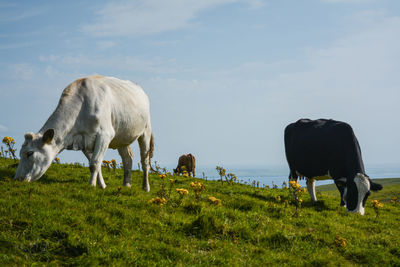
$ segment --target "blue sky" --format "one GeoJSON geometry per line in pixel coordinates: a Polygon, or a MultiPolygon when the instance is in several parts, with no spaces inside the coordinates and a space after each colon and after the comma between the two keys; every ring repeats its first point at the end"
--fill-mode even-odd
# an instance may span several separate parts
{"type": "MultiPolygon", "coordinates": [[[[196,156],[199,165],[285,165],[283,130],[286,125],[300,118],[331,118],[348,122],[352,125],[360,143],[366,164],[400,163],[399,123],[400,77],[400,2],[380,0],[319,0],[297,1],[248,0],[94,1],[0,1],[0,137],[9,135],[15,138],[19,149],[26,131],[38,131],[56,106],[62,91],[73,80],[86,75],[99,74],[132,80],[142,86],[150,98],[152,122],[156,143],[155,159],[163,166],[175,164],[179,155],[190,152],[196,156]]],[[[63,152],[60,156],[63,162],[86,161],[81,152],[63,152]]],[[[106,157],[120,159],[115,151],[109,150],[106,157]]],[[[134,144],[135,162],[139,161],[137,146],[134,144]]]]}

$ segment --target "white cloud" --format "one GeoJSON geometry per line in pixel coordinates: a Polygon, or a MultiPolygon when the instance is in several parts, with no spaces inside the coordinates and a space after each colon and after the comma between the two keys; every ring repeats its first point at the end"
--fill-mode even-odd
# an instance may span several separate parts
{"type": "Polygon", "coordinates": [[[322,2],[331,3],[343,3],[347,4],[356,3],[369,3],[374,1],[376,0],[321,0],[322,2]]]}
{"type": "Polygon", "coordinates": [[[115,46],[116,44],[115,42],[111,41],[100,41],[96,43],[98,49],[101,50],[106,50],[115,46]]]}
{"type": "Polygon", "coordinates": [[[13,78],[16,79],[29,80],[33,78],[34,74],[34,68],[31,64],[25,63],[18,63],[10,66],[11,71],[12,75],[13,78]]]}
{"type": "MultiPolygon", "coordinates": [[[[0,16],[0,22],[14,22],[34,17],[39,16],[46,12],[48,8],[42,8],[44,7],[38,8],[34,8],[26,9],[25,7],[21,6],[18,8],[13,8],[15,9],[11,12],[3,12],[0,16]]],[[[13,6],[8,6],[11,7],[15,7],[13,6]]]]}
{"type": "Polygon", "coordinates": [[[1,124],[0,125],[0,132],[5,132],[9,129],[7,127],[1,124]]]}
{"type": "Polygon", "coordinates": [[[257,9],[262,8],[266,6],[267,6],[267,2],[264,0],[245,0],[247,1],[243,1],[248,4],[249,4],[250,8],[257,9]]]}
{"type": "Polygon", "coordinates": [[[17,5],[14,3],[4,2],[0,2],[0,8],[5,8],[14,7],[17,5]]]}
{"type": "Polygon", "coordinates": [[[255,158],[259,162],[284,163],[283,130],[286,125],[302,117],[309,117],[315,119],[322,117],[341,120],[351,123],[361,144],[365,163],[400,162],[400,156],[396,153],[400,148],[397,134],[400,130],[400,125],[392,122],[398,120],[400,92],[398,86],[400,79],[398,72],[400,68],[400,17],[382,17],[378,12],[376,17],[357,27],[358,31],[347,35],[325,47],[311,50],[302,60],[291,60],[269,64],[262,62],[252,62],[244,63],[237,67],[216,72],[198,73],[203,76],[197,83],[192,82],[192,73],[184,80],[161,79],[148,82],[143,88],[152,88],[149,93],[152,100],[154,128],[166,136],[159,136],[161,157],[171,158],[168,142],[174,143],[174,151],[183,152],[194,146],[193,150],[211,163],[223,158],[229,162],[237,161],[248,164],[255,158]],[[207,146],[209,139],[218,144],[221,154],[215,153],[210,155],[207,146]],[[168,132],[180,127],[186,121],[195,121],[194,124],[178,133],[168,132]],[[247,140],[250,131],[252,140],[244,142],[236,140],[247,140]],[[165,121],[165,116],[176,119],[165,121]],[[158,111],[159,107],[163,107],[163,112],[158,111]],[[191,110],[182,114],[181,110],[191,110]],[[253,155],[251,160],[245,155],[253,155]],[[254,140],[263,140],[260,144],[254,140]],[[196,145],[190,142],[195,139],[196,145]]]}
{"type": "Polygon", "coordinates": [[[41,55],[39,56],[39,60],[42,62],[53,62],[57,61],[60,57],[52,54],[50,55],[41,55]]]}
{"type": "Polygon", "coordinates": [[[95,36],[126,36],[143,35],[179,29],[189,26],[192,20],[202,11],[206,9],[226,4],[237,2],[242,2],[254,8],[259,8],[265,5],[264,0],[254,0],[250,1],[238,0],[204,0],[200,1],[196,0],[172,0],[168,1],[148,0],[139,0],[130,2],[124,1],[118,1],[109,4],[97,11],[98,16],[94,23],[82,26],[83,31],[95,36]]]}
{"type": "MultiPolygon", "coordinates": [[[[128,56],[117,56],[110,57],[105,55],[99,54],[95,56],[89,56],[81,54],[76,55],[69,55],[65,56],[59,55],[48,55],[50,56],[43,55],[39,56],[39,61],[50,63],[58,66],[59,69],[68,69],[70,70],[73,65],[74,70],[82,73],[86,73],[88,69],[95,70],[99,68],[99,66],[106,66],[114,71],[127,71],[149,73],[153,75],[163,74],[180,73],[188,72],[189,70],[178,65],[173,59],[147,58],[128,56]]],[[[51,66],[46,71],[47,74],[55,74],[51,66]]]]}
{"type": "Polygon", "coordinates": [[[33,41],[27,41],[29,42],[12,43],[4,44],[0,44],[0,49],[14,49],[24,48],[36,45],[39,42],[33,41]]]}
{"type": "Polygon", "coordinates": [[[290,122],[302,117],[309,117],[314,119],[322,117],[331,118],[347,121],[352,125],[363,149],[365,162],[381,163],[386,162],[400,162],[400,156],[396,153],[400,148],[397,134],[400,130],[400,125],[391,123],[398,120],[400,112],[400,107],[397,102],[400,97],[398,86],[400,79],[398,72],[400,68],[400,21],[399,17],[383,18],[379,15],[373,24],[366,23],[364,29],[338,40],[327,47],[310,51],[307,61],[301,62],[296,71],[281,74],[267,81],[264,94],[259,94],[257,98],[264,98],[271,107],[281,111],[277,113],[270,113],[278,120],[290,122]]]}
{"type": "Polygon", "coordinates": [[[56,69],[52,66],[47,66],[45,70],[46,75],[50,78],[54,78],[58,76],[60,76],[61,73],[56,69]]]}

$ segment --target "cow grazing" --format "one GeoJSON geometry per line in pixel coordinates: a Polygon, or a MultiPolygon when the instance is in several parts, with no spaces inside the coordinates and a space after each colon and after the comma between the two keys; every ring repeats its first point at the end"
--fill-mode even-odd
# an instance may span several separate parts
{"type": "Polygon", "coordinates": [[[296,179],[303,176],[307,178],[307,185],[308,191],[313,202],[317,201],[315,190],[315,180],[333,179],[341,194],[341,205],[346,207],[349,212],[359,212],[362,216],[364,213],[364,207],[371,190],[376,191],[382,189],[382,186],[371,181],[365,172],[359,144],[350,125],[340,121],[321,119],[317,120],[301,119],[294,123],[288,125],[285,129],[285,136],[284,136],[286,156],[290,170],[289,179],[296,179]]]}
{"type": "Polygon", "coordinates": [[[15,179],[30,181],[38,180],[46,171],[57,154],[64,150],[81,150],[89,160],[89,166],[91,174],[89,184],[95,187],[97,180],[102,188],[106,187],[101,171],[101,165],[107,148],[117,149],[122,159],[124,170],[124,178],[123,185],[130,187],[131,182],[132,152],[129,145],[137,139],[139,143],[143,173],[143,190],[150,191],[148,172],[154,146],[150,117],[149,100],[141,87],[129,81],[125,81],[115,78],[95,75],[79,79],[73,82],[64,89],[56,109],[38,133],[25,133],[25,141],[20,151],[20,162],[16,172],[15,179]]]}
{"type": "Polygon", "coordinates": [[[195,176],[196,160],[194,156],[191,154],[185,154],[181,156],[180,155],[178,162],[177,168],[175,169],[174,170],[174,174],[181,174],[185,169],[188,173],[190,177],[191,173],[192,173],[194,178],[195,176]]]}

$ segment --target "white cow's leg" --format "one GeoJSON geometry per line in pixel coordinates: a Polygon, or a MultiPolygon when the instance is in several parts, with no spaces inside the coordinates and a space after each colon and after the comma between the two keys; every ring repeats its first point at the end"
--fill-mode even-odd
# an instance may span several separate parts
{"type": "Polygon", "coordinates": [[[97,181],[98,181],[101,188],[104,189],[106,188],[106,185],[103,178],[101,170],[101,166],[100,169],[100,170],[97,176],[97,181]]]}
{"type": "Polygon", "coordinates": [[[92,152],[84,151],[83,152],[84,154],[88,160],[90,172],[91,172],[91,178],[89,182],[90,185],[95,186],[96,186],[96,183],[97,179],[92,180],[93,171],[95,171],[95,168],[93,168],[90,166],[91,160],[93,154],[92,152]]]}
{"type": "MultiPolygon", "coordinates": [[[[97,175],[97,179],[96,179],[94,180],[94,184],[91,183],[93,182],[91,179],[90,183],[91,185],[96,186],[96,180],[99,182],[100,186],[100,187],[104,189],[106,186],[106,185],[103,178],[101,170],[101,168],[97,175]]],[[[89,162],[90,165],[90,161],[92,157],[93,153],[85,151],[83,151],[83,152],[87,158],[89,162]]]]}
{"type": "Polygon", "coordinates": [[[91,185],[95,187],[97,182],[97,175],[99,171],[98,170],[96,166],[91,164],[90,163],[89,167],[91,174],[89,182],[89,185],[91,185]]]}
{"type": "Polygon", "coordinates": [[[118,151],[122,159],[124,170],[124,176],[123,185],[129,187],[131,187],[131,176],[132,162],[133,154],[129,146],[127,146],[125,147],[119,148],[118,151]]]}
{"type": "Polygon", "coordinates": [[[92,156],[92,153],[87,151],[83,151],[84,155],[85,155],[89,162],[90,164],[90,160],[92,156]]]}
{"type": "Polygon", "coordinates": [[[312,202],[316,202],[317,200],[315,189],[315,181],[316,180],[312,179],[307,178],[306,180],[307,188],[311,198],[312,202]]]}
{"type": "Polygon", "coordinates": [[[140,149],[142,167],[144,175],[143,178],[143,183],[142,187],[146,192],[150,192],[150,187],[148,178],[148,174],[150,163],[149,154],[150,156],[150,149],[151,133],[151,129],[147,128],[142,136],[140,136],[138,140],[140,149]]]}
{"type": "Polygon", "coordinates": [[[96,186],[96,181],[98,178],[100,186],[104,189],[106,186],[103,177],[101,173],[101,164],[103,160],[106,151],[108,147],[109,143],[112,138],[109,136],[103,133],[99,133],[96,138],[94,150],[92,154],[92,156],[89,163],[89,168],[91,172],[91,176],[90,179],[89,184],[93,186],[96,186]]]}

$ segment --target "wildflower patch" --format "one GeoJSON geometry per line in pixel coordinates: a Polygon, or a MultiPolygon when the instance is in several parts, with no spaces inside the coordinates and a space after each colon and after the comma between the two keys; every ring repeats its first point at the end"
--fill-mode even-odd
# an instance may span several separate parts
{"type": "Polygon", "coordinates": [[[209,196],[208,199],[212,204],[217,205],[221,205],[222,201],[221,200],[216,198],[213,196],[209,196]]]}

